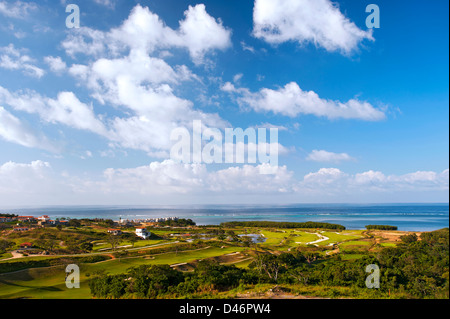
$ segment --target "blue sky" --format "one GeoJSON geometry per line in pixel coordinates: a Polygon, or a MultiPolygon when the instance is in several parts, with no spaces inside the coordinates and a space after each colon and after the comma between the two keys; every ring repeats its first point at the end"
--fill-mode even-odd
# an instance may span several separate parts
{"type": "Polygon", "coordinates": [[[107,204],[170,204],[359,202],[448,202],[449,88],[448,1],[334,1],[324,0],[184,1],[178,0],[152,1],[98,0],[70,1],[0,1],[0,201],[2,205],[107,204]],[[170,131],[177,127],[187,127],[200,118],[206,127],[223,129],[228,128],[279,127],[280,167],[273,175],[260,174],[261,164],[230,164],[178,163],[170,159],[170,131]],[[76,3],[80,9],[80,28],[66,28],[66,5],[76,3]],[[372,3],[379,5],[381,28],[368,30],[366,7],[372,3]]]}

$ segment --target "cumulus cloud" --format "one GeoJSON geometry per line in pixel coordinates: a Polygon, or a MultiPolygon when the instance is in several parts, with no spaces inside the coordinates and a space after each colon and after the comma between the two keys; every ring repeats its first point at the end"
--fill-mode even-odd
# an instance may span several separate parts
{"type": "Polygon", "coordinates": [[[11,18],[26,19],[33,10],[34,12],[38,8],[36,4],[32,2],[17,1],[13,2],[5,1],[0,1],[0,14],[11,18]]]}
{"type": "Polygon", "coordinates": [[[339,163],[345,161],[352,161],[355,159],[346,153],[339,153],[341,154],[326,151],[324,150],[313,150],[307,157],[306,159],[310,161],[319,162],[339,163]]]}
{"type": "Polygon", "coordinates": [[[16,49],[13,44],[11,44],[5,47],[0,47],[0,67],[5,69],[14,70],[20,70],[26,75],[38,78],[41,78],[46,72],[32,63],[36,62],[31,57],[27,55],[22,53],[21,50],[16,49]]]}
{"type": "Polygon", "coordinates": [[[336,168],[324,168],[306,175],[302,178],[296,178],[293,172],[283,165],[274,170],[269,164],[233,166],[212,171],[206,164],[183,164],[169,160],[152,162],[148,165],[128,168],[110,168],[105,170],[101,176],[96,177],[85,175],[71,176],[66,173],[56,174],[48,162],[36,161],[29,163],[18,163],[10,162],[0,165],[0,199],[8,199],[8,203],[21,203],[24,194],[40,203],[64,203],[81,201],[98,204],[113,203],[129,204],[130,197],[141,203],[152,203],[159,198],[170,198],[174,203],[183,196],[219,196],[228,200],[251,196],[255,199],[269,201],[280,196],[290,196],[298,201],[311,199],[325,202],[337,200],[341,202],[345,201],[360,202],[362,198],[370,201],[375,199],[379,194],[388,195],[406,194],[410,201],[427,191],[442,196],[448,195],[449,183],[449,169],[442,172],[417,172],[401,175],[386,175],[381,172],[371,171],[351,175],[336,168]],[[272,174],[263,174],[270,169],[272,174]]]}
{"type": "Polygon", "coordinates": [[[326,117],[330,119],[356,119],[368,121],[377,121],[385,119],[385,113],[381,110],[364,101],[360,101],[356,99],[352,99],[346,102],[334,101],[321,98],[318,94],[312,91],[305,91],[301,89],[297,83],[293,82],[287,84],[283,87],[276,90],[265,88],[255,93],[246,88],[236,88],[232,83],[228,82],[222,86],[222,90],[231,94],[236,98],[238,104],[242,107],[251,109],[257,112],[271,112],[291,117],[296,117],[301,114],[322,117],[326,117]]]}
{"type": "Polygon", "coordinates": [[[44,60],[49,66],[51,70],[52,71],[56,73],[60,73],[66,70],[67,66],[65,62],[59,57],[48,56],[44,58],[44,60]]]}
{"type": "Polygon", "coordinates": [[[50,151],[55,151],[55,148],[51,144],[46,137],[39,133],[35,131],[5,109],[0,106],[0,137],[9,142],[15,143],[26,147],[43,149],[50,151]]]}
{"type": "Polygon", "coordinates": [[[149,54],[158,49],[179,48],[186,48],[195,64],[203,64],[205,55],[216,50],[224,50],[231,46],[231,31],[224,27],[221,21],[214,18],[207,13],[205,5],[199,4],[193,7],[191,6],[184,12],[185,18],[179,22],[179,29],[175,30],[165,25],[163,21],[146,7],[137,4],[126,21],[119,27],[106,32],[95,30],[85,27],[77,29],[75,33],[71,33],[62,44],[67,53],[72,56],[81,53],[96,56],[108,54],[116,55],[125,50],[141,50],[149,54]]]}
{"type": "Polygon", "coordinates": [[[339,8],[331,0],[255,0],[253,16],[254,23],[253,34],[254,36],[272,44],[278,44],[289,41],[294,41],[300,44],[308,43],[312,43],[329,51],[338,51],[344,54],[349,54],[358,48],[359,44],[366,39],[373,41],[372,30],[368,31],[364,31],[360,29],[352,22],[340,12],[339,8]]]}
{"type": "Polygon", "coordinates": [[[126,169],[107,169],[104,173],[104,179],[95,184],[107,193],[136,193],[144,195],[191,194],[225,193],[230,194],[249,194],[284,193],[292,190],[289,185],[293,174],[284,167],[280,167],[272,174],[261,174],[261,171],[270,169],[269,164],[255,165],[244,165],[240,167],[232,167],[216,171],[209,171],[205,164],[184,164],[175,162],[171,160],[166,160],[162,162],[152,162],[150,165],[126,169]]]}
{"type": "Polygon", "coordinates": [[[8,197],[12,195],[19,195],[22,197],[32,194],[32,196],[44,193],[47,197],[51,194],[45,194],[45,192],[51,184],[49,178],[51,167],[49,163],[38,160],[30,163],[21,163],[9,162],[5,163],[0,166],[0,197],[3,203],[9,203],[8,197]]]}
{"type": "Polygon", "coordinates": [[[171,66],[163,59],[171,49],[186,48],[195,64],[202,64],[206,55],[218,50],[226,49],[231,44],[230,37],[231,31],[222,26],[222,22],[207,14],[205,5],[189,6],[178,30],[171,29],[155,14],[146,7],[136,5],[126,20],[118,27],[106,32],[81,27],[61,43],[69,55],[82,54],[98,59],[87,65],[76,64],[69,67],[69,73],[91,91],[91,96],[101,104],[111,106],[123,112],[126,116],[117,116],[107,122],[110,130],[108,136],[115,146],[145,151],[152,157],[167,158],[171,147],[170,134],[173,129],[180,127],[191,127],[194,120],[201,120],[205,126],[222,129],[229,125],[217,114],[204,112],[196,109],[194,103],[175,94],[176,87],[188,81],[202,82],[186,65],[171,66]],[[166,53],[161,55],[158,50],[166,53]]]}
{"type": "Polygon", "coordinates": [[[373,191],[384,192],[394,192],[407,191],[416,192],[432,190],[448,190],[449,186],[448,173],[448,169],[442,172],[424,171],[419,171],[402,175],[386,175],[379,171],[375,171],[371,170],[366,172],[354,174],[348,174],[336,168],[323,168],[316,172],[307,174],[304,178],[298,185],[300,189],[314,189],[318,191],[334,191],[340,193],[361,193],[373,191]]]}
{"type": "Polygon", "coordinates": [[[55,100],[41,95],[35,91],[20,92],[11,92],[0,85],[0,102],[10,106],[15,110],[22,111],[33,114],[38,114],[42,120],[48,123],[58,123],[66,125],[73,128],[90,131],[100,135],[106,135],[107,132],[102,122],[96,116],[92,107],[83,103],[77,98],[73,92],[60,92],[55,100]]]}

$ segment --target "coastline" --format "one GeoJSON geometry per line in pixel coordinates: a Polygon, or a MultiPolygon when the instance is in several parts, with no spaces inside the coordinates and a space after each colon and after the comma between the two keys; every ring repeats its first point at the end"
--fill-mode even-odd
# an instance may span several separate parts
{"type": "Polygon", "coordinates": [[[220,205],[198,206],[175,206],[162,208],[157,206],[150,207],[128,206],[58,206],[25,208],[21,209],[0,210],[0,213],[11,213],[21,215],[39,216],[45,214],[51,218],[92,219],[134,220],[175,217],[191,219],[199,225],[219,225],[224,222],[239,221],[315,222],[323,222],[343,225],[349,230],[363,230],[368,225],[388,225],[397,226],[399,231],[410,231],[415,232],[432,231],[449,227],[449,204],[427,204],[422,204],[305,204],[276,206],[258,205],[220,205]]]}

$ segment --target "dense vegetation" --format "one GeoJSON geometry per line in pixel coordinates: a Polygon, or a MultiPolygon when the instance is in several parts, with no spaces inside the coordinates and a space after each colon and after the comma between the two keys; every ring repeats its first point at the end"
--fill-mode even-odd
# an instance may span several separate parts
{"type": "Polygon", "coordinates": [[[367,230],[398,230],[398,228],[397,226],[381,225],[368,225],[366,226],[365,226],[367,230]]]}
{"type": "Polygon", "coordinates": [[[167,265],[144,265],[128,269],[127,273],[119,275],[98,274],[92,277],[89,285],[93,296],[99,298],[183,298],[213,296],[217,293],[240,287],[250,287],[257,284],[270,283],[281,285],[294,285],[298,287],[334,287],[331,291],[334,297],[340,296],[339,288],[347,288],[358,296],[365,294],[371,296],[387,296],[391,293],[397,297],[412,298],[449,298],[449,229],[445,229],[430,233],[424,233],[420,239],[414,234],[402,237],[402,242],[396,248],[386,248],[374,254],[369,254],[357,260],[342,260],[339,256],[331,258],[324,257],[312,248],[305,247],[293,252],[286,252],[279,255],[260,252],[249,266],[243,269],[206,260],[199,262],[193,273],[183,273],[173,269],[167,265]],[[365,271],[366,266],[372,264],[378,265],[381,273],[381,289],[367,289],[365,282],[368,275],[365,271]]]}
{"type": "Polygon", "coordinates": [[[346,229],[343,225],[334,224],[317,222],[282,222],[260,221],[243,221],[239,222],[230,222],[222,223],[221,226],[229,228],[236,227],[258,227],[290,229],[295,228],[304,228],[304,229],[308,228],[323,229],[338,230],[342,231],[346,229]]]}

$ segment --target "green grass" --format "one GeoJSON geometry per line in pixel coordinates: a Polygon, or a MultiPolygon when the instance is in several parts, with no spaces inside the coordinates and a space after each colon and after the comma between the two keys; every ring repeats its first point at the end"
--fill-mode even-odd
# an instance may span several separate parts
{"type": "Polygon", "coordinates": [[[304,244],[318,240],[318,236],[312,233],[306,232],[296,231],[292,234],[295,235],[290,238],[294,244],[299,245],[296,243],[300,243],[304,244]]]}
{"type": "Polygon", "coordinates": [[[388,242],[384,243],[380,243],[378,244],[382,247],[394,247],[398,246],[394,243],[391,243],[388,242]]]}
{"type": "Polygon", "coordinates": [[[372,242],[368,241],[364,241],[360,240],[362,241],[351,241],[345,242],[341,244],[340,243],[340,247],[357,246],[371,246],[372,244],[372,242]]]}
{"type": "Polygon", "coordinates": [[[330,232],[324,231],[326,232],[321,232],[322,235],[329,238],[329,240],[318,243],[319,246],[326,246],[331,244],[335,244],[346,241],[362,238],[362,235],[358,234],[357,232],[351,231],[347,232],[347,231],[336,233],[338,232],[330,232]]]}
{"type": "MultiPolygon", "coordinates": [[[[91,274],[96,271],[105,270],[110,274],[118,274],[126,272],[128,268],[141,265],[164,264],[175,264],[194,261],[241,251],[246,248],[240,247],[227,247],[222,249],[217,247],[210,247],[210,248],[192,251],[184,251],[177,253],[167,253],[153,256],[154,258],[145,257],[125,258],[111,260],[94,264],[84,264],[80,265],[80,289],[68,289],[65,285],[65,270],[64,266],[49,267],[30,269],[14,273],[0,275],[0,298],[25,298],[48,299],[80,299],[91,298],[88,282],[89,278],[86,274],[91,274]]],[[[238,266],[245,267],[245,261],[238,266]]]]}
{"type": "Polygon", "coordinates": [[[289,248],[296,247],[303,244],[317,240],[319,237],[313,233],[305,231],[295,230],[280,230],[279,232],[275,231],[262,230],[261,234],[265,235],[266,241],[260,245],[267,247],[274,246],[278,246],[277,249],[284,250],[289,248]]]}
{"type": "MultiPolygon", "coordinates": [[[[134,248],[147,247],[146,246],[156,245],[165,242],[170,242],[167,240],[140,240],[134,243],[134,247],[132,243],[127,241],[124,241],[119,244],[119,246],[130,246],[125,248],[123,248],[128,250],[134,248]]],[[[93,251],[95,252],[112,250],[111,249],[111,244],[107,243],[103,241],[99,241],[98,243],[94,243],[93,251]]]]}
{"type": "Polygon", "coordinates": [[[342,253],[344,254],[340,254],[342,260],[354,260],[362,258],[367,255],[361,254],[348,254],[342,253]]]}
{"type": "Polygon", "coordinates": [[[278,232],[265,230],[262,230],[261,233],[266,239],[266,241],[260,245],[267,246],[269,246],[280,245],[282,241],[283,241],[285,237],[289,237],[289,232],[281,232],[283,231],[278,232]]]}
{"type": "Polygon", "coordinates": [[[12,254],[8,252],[5,253],[1,254],[0,255],[0,260],[10,258],[12,257],[12,254]]]}

